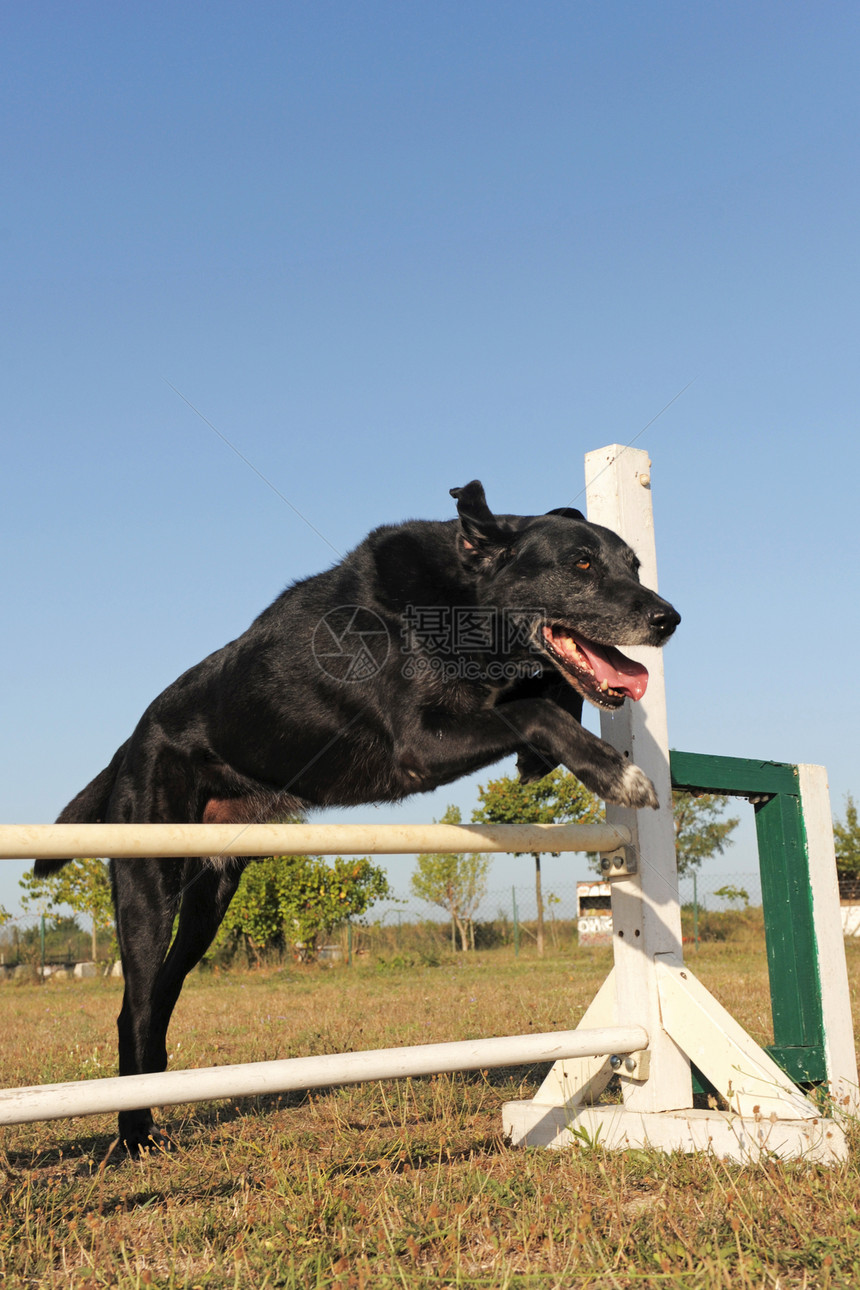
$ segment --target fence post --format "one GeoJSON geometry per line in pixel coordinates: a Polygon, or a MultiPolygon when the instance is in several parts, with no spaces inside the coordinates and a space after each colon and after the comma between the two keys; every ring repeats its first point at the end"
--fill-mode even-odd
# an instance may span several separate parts
{"type": "MultiPolygon", "coordinates": [[[[609,823],[626,825],[632,833],[638,873],[612,883],[612,906],[617,1015],[635,1016],[651,1035],[653,1066],[660,1076],[638,1083],[624,1081],[625,1106],[632,1110],[651,1112],[692,1107],[692,1086],[689,1060],[662,1027],[657,970],[658,960],[666,958],[676,963],[683,957],[679,893],[675,852],[665,690],[662,653],[657,647],[625,647],[625,651],[649,669],[648,689],[640,701],[601,715],[601,735],[629,761],[639,766],[653,781],[660,804],[659,810],[635,810],[608,804],[605,817],[609,823]]],[[[618,532],[633,549],[641,562],[640,577],[643,585],[657,591],[657,564],[650,487],[650,461],[645,451],[614,444],[585,455],[588,520],[618,532]]]]}
{"type": "Polygon", "coordinates": [[[694,941],[696,952],[699,948],[698,913],[697,878],[697,874],[694,868],[692,876],[693,884],[693,903],[694,925],[694,941]]]}
{"type": "Polygon", "coordinates": [[[514,934],[514,939],[515,957],[518,957],[520,944],[518,914],[516,895],[516,889],[512,885],[513,924],[514,934]]]}

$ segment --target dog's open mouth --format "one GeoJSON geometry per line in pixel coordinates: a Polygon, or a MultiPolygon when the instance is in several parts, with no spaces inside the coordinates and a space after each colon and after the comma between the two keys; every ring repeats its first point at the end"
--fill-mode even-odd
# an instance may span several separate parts
{"type": "Polygon", "coordinates": [[[647,689],[648,673],[645,667],[629,658],[616,648],[588,641],[560,624],[544,625],[541,629],[544,647],[572,685],[597,706],[617,708],[628,697],[635,701],[641,699],[647,689]]]}

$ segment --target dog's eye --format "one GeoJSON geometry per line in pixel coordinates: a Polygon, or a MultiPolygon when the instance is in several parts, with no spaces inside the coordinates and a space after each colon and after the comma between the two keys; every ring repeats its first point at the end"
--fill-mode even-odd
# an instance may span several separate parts
{"type": "Polygon", "coordinates": [[[590,569],[591,565],[590,559],[584,558],[576,561],[576,567],[582,570],[586,570],[590,569]]]}

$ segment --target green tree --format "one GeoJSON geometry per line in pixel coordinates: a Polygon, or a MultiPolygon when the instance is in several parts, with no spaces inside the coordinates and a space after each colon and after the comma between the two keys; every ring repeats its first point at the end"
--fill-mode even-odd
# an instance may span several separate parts
{"type": "Polygon", "coordinates": [[[717,897],[724,899],[731,904],[736,903],[740,904],[742,902],[745,909],[749,904],[749,893],[745,888],[736,886],[729,884],[716,889],[713,894],[717,897]]]}
{"type": "Polygon", "coordinates": [[[319,939],[340,924],[363,915],[373,902],[391,895],[386,874],[366,857],[338,857],[329,864],[320,856],[280,856],[255,861],[246,868],[216,939],[216,946],[230,940],[244,941],[259,963],[262,950],[298,944],[313,952],[319,939]]]}
{"type": "Polygon", "coordinates": [[[860,875],[860,823],[858,823],[858,810],[852,794],[847,794],[845,801],[845,821],[835,821],[833,829],[836,854],[837,872],[845,877],[857,879],[860,875]]]}
{"type": "MultiPolygon", "coordinates": [[[[486,881],[490,862],[488,856],[479,854],[444,853],[440,854],[421,854],[416,857],[416,867],[411,878],[411,887],[415,897],[446,909],[460,935],[462,950],[474,949],[474,915],[486,892],[486,881]]],[[[444,824],[462,824],[461,811],[455,806],[448,806],[440,822],[444,824]]]]}
{"type": "MultiPolygon", "coordinates": [[[[507,823],[561,823],[568,822],[593,823],[605,818],[602,803],[569,772],[558,767],[538,781],[526,783],[516,777],[505,776],[477,789],[481,805],[472,812],[473,822],[498,824],[507,823]]],[[[537,953],[542,956],[544,950],[544,910],[542,894],[540,853],[532,853],[535,861],[535,885],[537,912],[537,953]]]]}
{"type": "Polygon", "coordinates": [[[31,872],[19,880],[19,885],[25,890],[21,900],[24,907],[37,906],[44,912],[55,911],[66,906],[91,919],[91,948],[93,962],[97,957],[97,934],[99,930],[112,930],[114,923],[113,906],[108,867],[105,861],[97,858],[82,858],[74,860],[55,873],[45,878],[38,878],[31,872]]]}
{"type": "Polygon", "coordinates": [[[684,792],[673,792],[673,805],[676,853],[679,877],[687,875],[716,854],[723,854],[726,847],[734,843],[730,836],[740,822],[739,817],[719,818],[730,800],[725,795],[704,793],[696,795],[684,792]]]}

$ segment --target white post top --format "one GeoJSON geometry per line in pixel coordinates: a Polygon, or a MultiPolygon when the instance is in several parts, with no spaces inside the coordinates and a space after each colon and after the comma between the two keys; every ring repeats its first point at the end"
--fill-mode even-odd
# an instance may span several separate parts
{"type": "Polygon", "coordinates": [[[612,529],[621,535],[635,551],[641,562],[640,577],[643,584],[653,590],[658,590],[657,560],[652,509],[650,499],[651,461],[646,451],[617,444],[613,444],[585,454],[585,472],[589,519],[612,529]],[[641,504],[640,491],[648,495],[647,505],[641,504]]]}

